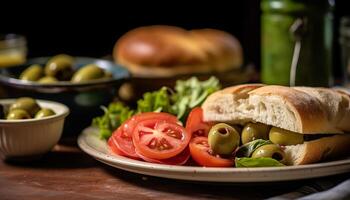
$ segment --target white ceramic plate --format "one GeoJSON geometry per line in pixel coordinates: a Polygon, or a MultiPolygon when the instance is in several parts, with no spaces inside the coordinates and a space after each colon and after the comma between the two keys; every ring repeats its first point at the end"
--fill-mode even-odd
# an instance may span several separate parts
{"type": "Polygon", "coordinates": [[[308,165],[299,166],[277,167],[245,168],[210,168],[186,166],[176,166],[160,164],[155,164],[131,159],[117,155],[111,154],[105,141],[99,139],[97,129],[95,129],[90,127],[85,129],[78,139],[78,144],[81,149],[98,160],[111,166],[124,170],[141,174],[174,179],[198,181],[219,182],[270,182],[279,181],[296,180],[319,177],[338,174],[348,172],[350,172],[350,158],[342,160],[308,165]]]}

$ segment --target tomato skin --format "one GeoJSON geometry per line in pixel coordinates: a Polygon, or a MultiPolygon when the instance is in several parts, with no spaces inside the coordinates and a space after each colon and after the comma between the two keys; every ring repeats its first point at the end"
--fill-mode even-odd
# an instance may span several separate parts
{"type": "Polygon", "coordinates": [[[192,109],[187,119],[186,124],[186,130],[193,135],[191,136],[193,137],[204,136],[208,136],[209,131],[214,124],[213,122],[204,122],[203,117],[203,112],[202,108],[198,107],[192,109]]]}
{"type": "Polygon", "coordinates": [[[208,144],[208,140],[207,137],[196,137],[191,140],[191,141],[189,145],[191,156],[196,163],[202,166],[209,167],[229,167],[233,165],[233,161],[234,160],[221,158],[217,155],[212,155],[210,152],[210,148],[208,144]]]}
{"type": "Polygon", "coordinates": [[[136,151],[148,158],[159,160],[166,159],[173,157],[180,153],[187,147],[190,140],[191,136],[185,129],[185,128],[176,123],[171,122],[157,119],[150,119],[138,123],[134,130],[133,135],[133,141],[135,145],[136,151]]]}
{"type": "Polygon", "coordinates": [[[137,124],[145,120],[154,119],[162,120],[171,122],[176,123],[178,123],[178,119],[174,116],[170,114],[166,113],[165,113],[146,112],[148,113],[142,113],[135,115],[131,118],[127,120],[119,127],[115,130],[109,140],[110,140],[109,144],[114,153],[125,156],[130,157],[128,158],[138,159],[140,158],[138,154],[136,153],[135,148],[133,141],[132,136],[133,131],[137,124]]]}
{"type": "Polygon", "coordinates": [[[127,156],[120,150],[118,150],[120,149],[116,146],[115,141],[113,137],[111,137],[109,138],[107,143],[110,148],[111,151],[116,154],[122,156],[127,156]]]}
{"type": "Polygon", "coordinates": [[[139,154],[140,153],[136,151],[136,154],[137,152],[140,158],[141,158],[145,161],[148,162],[160,164],[175,165],[184,165],[189,160],[190,156],[189,148],[188,147],[179,154],[173,157],[166,159],[161,160],[153,159],[146,157],[141,154],[139,154]]]}
{"type": "Polygon", "coordinates": [[[178,120],[176,116],[166,113],[161,113],[163,112],[158,113],[154,112],[144,112],[146,113],[142,113],[134,115],[133,117],[129,119],[124,129],[126,135],[132,137],[133,131],[139,122],[146,120],[153,119],[157,119],[175,123],[178,123],[178,120]]]}
{"type": "Polygon", "coordinates": [[[118,150],[120,150],[121,154],[128,157],[132,158],[137,159],[140,157],[136,154],[134,145],[132,141],[132,137],[127,135],[125,131],[126,126],[127,127],[129,120],[128,120],[122,124],[117,130],[115,130],[111,137],[114,142],[114,143],[118,150]]]}

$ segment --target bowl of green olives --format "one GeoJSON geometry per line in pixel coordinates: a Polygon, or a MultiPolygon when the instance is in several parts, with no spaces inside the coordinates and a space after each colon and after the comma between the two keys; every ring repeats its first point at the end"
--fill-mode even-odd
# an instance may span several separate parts
{"type": "Polygon", "coordinates": [[[0,156],[3,158],[13,160],[30,160],[34,158],[37,158],[51,150],[61,137],[65,120],[69,113],[69,108],[60,103],[43,100],[37,100],[27,97],[23,97],[16,99],[0,99],[0,156]]]}
{"type": "Polygon", "coordinates": [[[0,69],[0,83],[4,89],[6,97],[16,98],[23,96],[28,96],[33,98],[44,99],[59,102],[66,105],[71,109],[71,113],[67,120],[64,130],[64,135],[78,135],[84,128],[90,124],[92,118],[102,114],[101,105],[106,105],[113,100],[119,88],[130,76],[129,72],[123,67],[107,60],[84,57],[74,57],[64,54],[60,54],[52,57],[42,57],[30,59],[23,65],[0,69]]]}

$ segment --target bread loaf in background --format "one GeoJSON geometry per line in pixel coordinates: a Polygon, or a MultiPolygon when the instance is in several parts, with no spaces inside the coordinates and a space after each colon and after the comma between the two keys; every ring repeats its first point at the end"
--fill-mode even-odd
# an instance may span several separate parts
{"type": "Polygon", "coordinates": [[[157,25],[159,26],[150,26],[137,28],[128,32],[117,41],[114,48],[113,56],[116,62],[128,68],[134,76],[141,77],[170,77],[176,75],[217,72],[223,72],[239,68],[243,63],[242,47],[237,39],[233,36],[223,31],[212,29],[206,29],[192,30],[188,31],[178,27],[157,25]]]}

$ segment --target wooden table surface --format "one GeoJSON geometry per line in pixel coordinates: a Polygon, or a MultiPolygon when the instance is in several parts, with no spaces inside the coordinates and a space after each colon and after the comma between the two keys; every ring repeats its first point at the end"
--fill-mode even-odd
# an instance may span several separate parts
{"type": "MultiPolygon", "coordinates": [[[[167,199],[171,200],[184,199],[251,199],[271,197],[293,191],[308,183],[311,183],[318,180],[313,180],[264,184],[227,184],[203,183],[172,180],[141,175],[128,172],[110,167],[95,160],[81,151],[74,145],[56,145],[54,149],[40,160],[27,163],[15,163],[0,161],[0,199],[72,199],[130,199],[134,200],[143,199],[167,199]]],[[[333,179],[340,180],[350,176],[347,174],[333,177],[327,179],[333,179]]]]}

